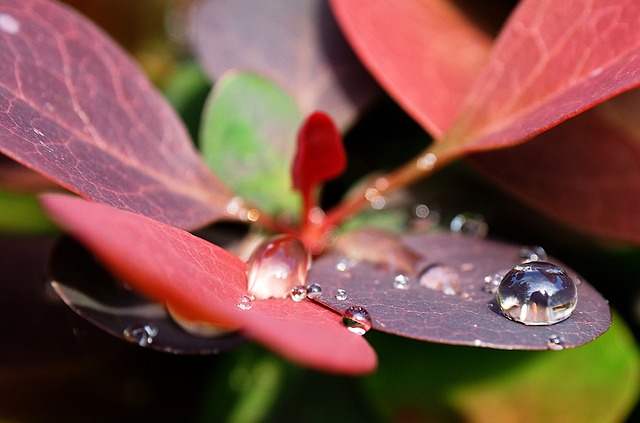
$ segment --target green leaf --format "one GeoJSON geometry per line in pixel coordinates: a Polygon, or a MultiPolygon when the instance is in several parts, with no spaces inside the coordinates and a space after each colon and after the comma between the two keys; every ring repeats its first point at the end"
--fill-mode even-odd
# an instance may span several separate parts
{"type": "Polygon", "coordinates": [[[284,214],[295,216],[299,215],[300,201],[298,195],[293,192],[290,171],[295,151],[297,131],[303,117],[297,106],[287,93],[270,81],[255,74],[244,72],[233,72],[226,74],[217,82],[204,110],[200,136],[200,142],[205,160],[215,173],[230,186],[241,197],[273,215],[284,214]]]}
{"type": "Polygon", "coordinates": [[[370,338],[379,353],[381,365],[377,374],[366,379],[365,386],[370,391],[372,403],[378,406],[379,412],[389,418],[402,416],[412,421],[448,422],[452,421],[479,422],[514,421],[541,422],[622,422],[634,405],[639,392],[640,354],[632,336],[617,314],[611,329],[592,343],[575,349],[542,352],[508,351],[429,344],[381,335],[370,338]]]}
{"type": "Polygon", "coordinates": [[[0,232],[7,233],[41,232],[54,230],[55,226],[51,222],[42,212],[39,204],[33,195],[13,193],[12,192],[0,191],[0,232]]]}

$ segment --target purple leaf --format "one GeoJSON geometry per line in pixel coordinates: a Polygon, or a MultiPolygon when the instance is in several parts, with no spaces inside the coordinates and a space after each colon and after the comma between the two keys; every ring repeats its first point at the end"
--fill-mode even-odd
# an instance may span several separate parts
{"type": "Polygon", "coordinates": [[[133,61],[102,32],[80,15],[51,1],[37,0],[6,0],[0,6],[0,152],[41,173],[72,191],[97,201],[142,214],[180,227],[191,228],[203,225],[221,217],[231,194],[202,163],[178,117],[133,61]]]}
{"type": "Polygon", "coordinates": [[[500,313],[494,294],[487,293],[485,277],[500,272],[504,273],[520,262],[520,247],[499,242],[443,233],[429,235],[412,235],[401,239],[406,246],[423,257],[417,269],[427,269],[434,265],[447,265],[450,272],[459,275],[460,285],[457,294],[451,295],[419,285],[415,275],[411,275],[410,283],[402,289],[394,288],[394,279],[400,273],[389,266],[377,266],[364,262],[357,262],[352,268],[339,253],[331,253],[316,260],[308,276],[308,282],[322,285],[323,293],[319,301],[340,313],[350,306],[364,306],[371,314],[374,329],[411,338],[440,343],[508,349],[540,350],[559,347],[550,343],[554,336],[563,339],[564,348],[576,347],[591,341],[605,332],[610,327],[611,315],[607,301],[574,272],[561,265],[578,285],[578,304],[572,315],[565,321],[550,326],[528,326],[509,320],[500,313]],[[345,289],[347,298],[341,301],[335,298],[338,289],[345,289]]]}
{"type": "Polygon", "coordinates": [[[379,91],[348,46],[336,24],[325,2],[320,0],[274,0],[267,2],[257,2],[249,0],[202,0],[193,10],[191,16],[192,39],[197,53],[212,78],[217,79],[228,70],[238,68],[258,72],[280,84],[296,99],[305,115],[319,109],[329,113],[342,128],[350,125],[360,109],[367,105],[379,91]]]}

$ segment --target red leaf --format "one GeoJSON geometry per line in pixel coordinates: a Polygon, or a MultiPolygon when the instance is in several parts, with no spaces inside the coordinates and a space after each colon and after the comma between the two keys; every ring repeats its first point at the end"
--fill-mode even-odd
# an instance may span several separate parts
{"type": "Polygon", "coordinates": [[[555,336],[563,338],[565,349],[588,343],[608,330],[611,323],[611,313],[607,301],[583,279],[570,270],[562,266],[577,284],[578,302],[571,316],[562,322],[544,326],[527,326],[510,320],[500,314],[495,295],[486,291],[485,277],[499,273],[503,274],[522,261],[520,254],[521,247],[500,242],[444,233],[435,233],[427,235],[410,235],[398,239],[407,247],[424,257],[412,274],[402,273],[410,278],[403,290],[393,287],[400,270],[363,261],[358,261],[346,269],[338,269],[337,263],[344,263],[345,257],[334,252],[326,254],[316,260],[308,276],[308,282],[321,284],[323,293],[317,300],[339,312],[351,306],[364,306],[370,314],[374,329],[410,338],[439,343],[507,349],[540,350],[551,348],[550,339],[555,336]],[[446,275],[459,281],[458,293],[450,296],[441,290],[428,288],[419,283],[420,273],[433,266],[446,266],[446,275]],[[338,288],[346,290],[346,299],[340,300],[335,297],[338,288]]]}
{"type": "Polygon", "coordinates": [[[232,327],[237,325],[237,299],[246,292],[245,264],[229,252],[189,233],[145,217],[70,196],[50,194],[42,197],[43,205],[52,218],[92,251],[112,272],[145,295],[160,302],[168,302],[186,317],[232,327]]]}
{"type": "Polygon", "coordinates": [[[329,116],[320,112],[315,112],[304,121],[298,135],[298,141],[297,150],[292,169],[293,186],[304,193],[312,190],[319,185],[340,175],[346,169],[346,155],[340,133],[329,116]]]}
{"type": "Polygon", "coordinates": [[[320,370],[351,375],[358,375],[372,372],[377,366],[377,356],[370,344],[363,337],[350,332],[342,325],[340,316],[309,301],[296,303],[291,300],[280,300],[272,299],[254,302],[255,313],[248,313],[245,331],[247,335],[294,362],[320,370]]]}
{"type": "Polygon", "coordinates": [[[433,135],[438,136],[448,129],[465,95],[472,85],[477,73],[486,60],[490,47],[490,37],[474,26],[451,0],[435,0],[371,1],[365,3],[349,0],[332,0],[331,5],[340,25],[354,49],[381,85],[424,127],[433,135]]]}
{"type": "Polygon", "coordinates": [[[5,0],[0,7],[0,151],[17,161],[42,173],[68,189],[97,201],[140,213],[182,227],[198,227],[222,216],[231,194],[207,169],[198,156],[180,120],[134,62],[117,46],[92,24],[68,8],[43,0],[5,0]]]}
{"type": "Polygon", "coordinates": [[[319,109],[330,111],[342,128],[349,126],[360,110],[372,101],[379,92],[375,83],[367,73],[348,46],[326,4],[323,0],[271,0],[267,2],[258,2],[251,0],[202,0],[195,6],[191,15],[190,29],[196,52],[214,80],[230,69],[246,69],[260,73],[272,79],[282,86],[296,99],[305,115],[319,109]]]}
{"type": "Polygon", "coordinates": [[[515,11],[497,40],[491,58],[466,99],[450,133],[445,136],[441,149],[472,151],[497,148],[523,141],[594,105],[635,86],[640,83],[640,28],[640,3],[634,0],[597,0],[589,2],[574,0],[560,2],[549,0],[523,0],[515,11]]]}
{"type": "Polygon", "coordinates": [[[635,90],[616,97],[542,134],[530,142],[508,149],[497,150],[471,156],[472,162],[508,191],[557,220],[573,228],[605,238],[640,243],[640,227],[637,222],[640,200],[640,134],[637,129],[637,112],[640,108],[640,91],[635,90]]]}
{"type": "Polygon", "coordinates": [[[339,316],[328,310],[310,302],[296,303],[291,300],[255,300],[251,310],[240,310],[236,305],[239,298],[246,293],[245,263],[223,249],[181,230],[145,217],[69,196],[51,194],[42,197],[43,205],[53,218],[84,244],[117,276],[142,293],[158,301],[170,303],[180,314],[191,319],[239,329],[250,337],[297,363],[321,370],[352,374],[366,373],[374,370],[377,363],[372,349],[363,338],[351,333],[339,325],[339,316]]]}

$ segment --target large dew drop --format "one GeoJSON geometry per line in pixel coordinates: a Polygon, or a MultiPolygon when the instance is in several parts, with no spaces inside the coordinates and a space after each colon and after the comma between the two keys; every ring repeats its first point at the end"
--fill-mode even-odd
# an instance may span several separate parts
{"type": "Polygon", "coordinates": [[[248,292],[257,299],[276,298],[288,298],[293,287],[300,285],[304,286],[306,277],[311,264],[311,254],[299,239],[288,235],[282,235],[267,240],[256,248],[247,262],[248,292]]]}
{"type": "Polygon", "coordinates": [[[504,315],[513,320],[528,325],[551,325],[562,321],[568,318],[576,307],[578,295],[576,285],[564,271],[555,265],[547,262],[536,261],[517,265],[504,276],[497,290],[497,297],[498,303],[504,315]]]}
{"type": "Polygon", "coordinates": [[[370,316],[368,312],[364,307],[360,306],[353,306],[346,309],[343,314],[343,323],[350,331],[359,335],[363,335],[371,329],[372,325],[372,321],[370,316]]]}

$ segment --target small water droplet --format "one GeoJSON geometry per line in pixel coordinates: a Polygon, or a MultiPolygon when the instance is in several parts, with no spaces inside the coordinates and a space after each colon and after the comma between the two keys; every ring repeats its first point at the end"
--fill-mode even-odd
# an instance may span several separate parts
{"type": "Polygon", "coordinates": [[[503,272],[498,272],[491,275],[484,276],[484,280],[485,284],[483,287],[484,291],[490,294],[494,294],[497,292],[499,285],[507,271],[501,271],[503,272]]]}
{"type": "Polygon", "coordinates": [[[460,292],[461,281],[460,280],[460,276],[457,270],[451,266],[440,264],[434,264],[424,269],[418,279],[420,285],[435,290],[440,291],[447,295],[455,295],[460,292]]]}
{"type": "Polygon", "coordinates": [[[415,217],[419,218],[420,219],[425,219],[429,216],[430,212],[430,210],[428,206],[424,204],[420,204],[415,207],[414,211],[415,217]]]}
{"type": "Polygon", "coordinates": [[[42,137],[44,136],[44,133],[38,129],[37,128],[33,128],[33,132],[42,137]]]}
{"type": "Polygon", "coordinates": [[[522,260],[523,263],[534,261],[543,261],[547,260],[547,255],[545,250],[540,246],[525,246],[520,249],[519,256],[522,260]]]}
{"type": "Polygon", "coordinates": [[[0,30],[6,33],[13,35],[17,34],[20,30],[21,26],[19,21],[11,15],[4,13],[0,13],[0,30]]]}
{"type": "Polygon", "coordinates": [[[322,286],[316,283],[311,283],[313,284],[308,285],[306,289],[306,293],[307,297],[311,299],[315,299],[321,297],[322,295],[322,286]]]}
{"type": "Polygon", "coordinates": [[[435,154],[431,153],[427,153],[418,158],[416,165],[420,170],[428,170],[432,169],[435,165],[437,161],[437,157],[435,154]]]}
{"type": "Polygon", "coordinates": [[[295,285],[291,290],[291,299],[296,302],[299,302],[303,300],[307,297],[307,290],[305,286],[301,285],[295,285]]]}
{"type": "Polygon", "coordinates": [[[517,265],[504,276],[497,290],[497,297],[498,303],[504,315],[513,320],[528,325],[550,325],[564,320],[570,316],[577,304],[578,294],[576,286],[567,273],[554,264],[540,261],[536,262],[529,262],[517,265]]]}
{"type": "Polygon", "coordinates": [[[341,258],[336,264],[335,268],[340,272],[345,272],[349,270],[355,266],[356,264],[356,260],[344,258],[341,258]]]}
{"type": "Polygon", "coordinates": [[[347,299],[347,293],[345,289],[337,289],[336,292],[335,298],[340,301],[343,301],[347,299]]]}
{"type": "Polygon", "coordinates": [[[482,238],[486,236],[488,231],[488,226],[483,216],[479,214],[465,212],[457,215],[450,221],[450,230],[455,233],[473,237],[482,238]]]}
{"type": "Polygon", "coordinates": [[[408,290],[410,287],[410,279],[408,276],[401,274],[395,276],[393,283],[394,288],[397,289],[404,290],[408,290]]]}
{"type": "Polygon", "coordinates": [[[474,346],[480,346],[482,345],[482,341],[479,339],[475,339],[474,342],[474,346]]]}
{"type": "Polygon", "coordinates": [[[239,309],[244,310],[249,310],[252,308],[253,304],[253,300],[251,296],[247,295],[242,295],[238,300],[237,304],[236,304],[239,309]]]}
{"type": "Polygon", "coordinates": [[[564,349],[565,341],[563,337],[556,335],[552,335],[548,340],[547,344],[549,349],[554,350],[562,350],[564,349]]]}
{"type": "Polygon", "coordinates": [[[274,298],[285,298],[289,295],[292,288],[297,285],[304,285],[307,273],[311,264],[311,254],[300,240],[292,236],[282,235],[268,239],[256,248],[247,262],[248,292],[259,299],[274,298]]]}
{"type": "Polygon", "coordinates": [[[125,328],[123,332],[123,337],[128,341],[144,347],[148,346],[153,343],[154,337],[158,335],[158,330],[155,326],[148,324],[132,324],[125,328]]]}
{"type": "Polygon", "coordinates": [[[367,310],[361,306],[353,306],[346,309],[343,314],[342,319],[343,323],[350,331],[359,335],[363,335],[371,329],[372,325],[372,320],[367,310]]]}

